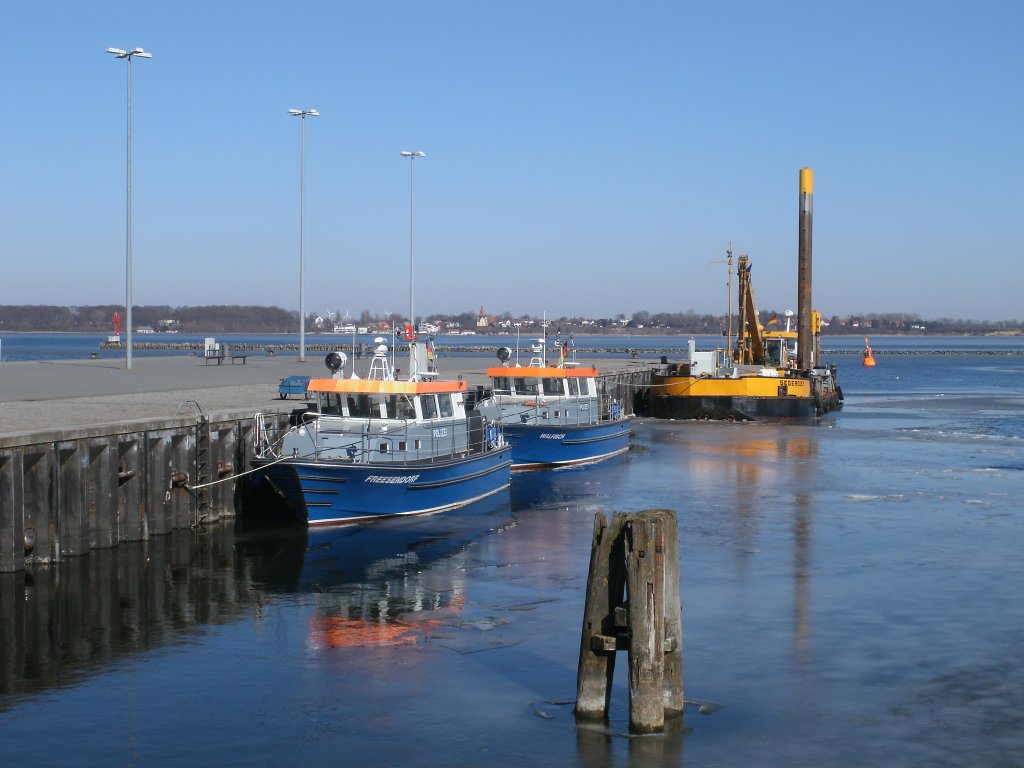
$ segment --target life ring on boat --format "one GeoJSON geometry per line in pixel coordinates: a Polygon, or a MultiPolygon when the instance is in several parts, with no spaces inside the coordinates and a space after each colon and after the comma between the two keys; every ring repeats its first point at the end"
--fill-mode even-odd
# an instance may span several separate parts
{"type": "Polygon", "coordinates": [[[533,407],[537,406],[546,407],[547,403],[542,399],[540,400],[528,400],[523,402],[523,405],[527,407],[533,407]]]}
{"type": "Polygon", "coordinates": [[[418,335],[410,324],[406,324],[404,330],[404,337],[406,341],[412,341],[417,339],[418,335]]]}

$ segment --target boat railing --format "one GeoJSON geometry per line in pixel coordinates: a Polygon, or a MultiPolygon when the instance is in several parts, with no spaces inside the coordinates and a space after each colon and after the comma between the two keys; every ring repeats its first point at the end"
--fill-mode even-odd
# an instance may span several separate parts
{"type": "Polygon", "coordinates": [[[601,394],[575,400],[570,397],[550,396],[546,398],[541,396],[522,399],[512,396],[505,400],[498,400],[504,419],[510,423],[522,423],[534,425],[548,424],[563,426],[588,426],[622,418],[623,411],[617,399],[611,395],[601,394]]]}
{"type": "MultiPolygon", "coordinates": [[[[366,418],[360,435],[349,433],[352,439],[347,443],[329,447],[333,454],[341,453],[343,458],[358,464],[372,461],[374,456],[388,455],[390,462],[397,464],[420,464],[447,461],[456,456],[494,450],[502,444],[500,425],[490,422],[479,415],[471,415],[465,420],[440,421],[435,424],[401,420],[401,425],[396,428],[393,421],[388,423],[388,430],[384,432],[370,430],[377,421],[366,418]],[[428,429],[423,435],[416,435],[410,426],[424,426],[428,429]],[[386,445],[387,449],[381,452],[381,445],[386,445]],[[417,439],[421,443],[416,447],[417,439]]],[[[318,419],[306,425],[316,430],[315,442],[320,452],[320,427],[318,419]]]]}

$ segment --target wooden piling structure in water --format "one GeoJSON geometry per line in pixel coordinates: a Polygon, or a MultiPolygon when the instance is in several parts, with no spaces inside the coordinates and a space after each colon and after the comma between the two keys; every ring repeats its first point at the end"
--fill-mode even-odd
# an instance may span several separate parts
{"type": "MultiPolygon", "coordinates": [[[[252,448],[254,417],[211,419],[201,413],[183,417],[0,438],[0,573],[21,570],[26,564],[55,562],[128,541],[136,541],[236,515],[234,478],[247,468],[252,448]]],[[[272,414],[266,418],[272,432],[287,426],[288,414],[272,414]]]]}
{"type": "Polygon", "coordinates": [[[644,411],[646,406],[646,397],[651,378],[651,369],[647,367],[625,370],[620,370],[601,373],[596,380],[598,392],[603,402],[610,403],[614,400],[619,403],[622,415],[634,415],[644,411]]]}
{"type": "Polygon", "coordinates": [[[647,510],[637,513],[614,513],[610,523],[602,512],[595,516],[578,670],[576,716],[583,718],[607,718],[617,650],[627,650],[629,660],[629,707],[630,731],[640,733],[662,731],[666,718],[683,714],[682,634],[679,583],[678,523],[672,510],[647,510]]]}

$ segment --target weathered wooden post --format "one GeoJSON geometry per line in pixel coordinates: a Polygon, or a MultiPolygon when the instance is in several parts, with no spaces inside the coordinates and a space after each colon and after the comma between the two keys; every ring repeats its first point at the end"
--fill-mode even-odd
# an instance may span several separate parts
{"type": "Polygon", "coordinates": [[[628,595],[629,648],[629,715],[631,732],[651,732],[661,730],[664,725],[664,710],[662,702],[664,679],[664,556],[663,530],[660,516],[643,513],[629,521],[626,531],[626,564],[628,595]]]}
{"type": "Polygon", "coordinates": [[[118,459],[117,508],[118,542],[144,540],[148,538],[150,529],[147,516],[153,508],[147,503],[149,499],[143,490],[147,474],[146,470],[147,452],[145,448],[148,439],[144,436],[121,436],[118,441],[117,454],[118,459]]]}
{"type": "Polygon", "coordinates": [[[665,714],[671,716],[681,715],[684,708],[683,690],[684,686],[682,659],[682,626],[680,584],[679,533],[677,517],[672,510],[656,510],[661,515],[664,546],[665,577],[664,582],[664,677],[663,700],[665,714]]]}
{"type": "Polygon", "coordinates": [[[578,671],[576,714],[584,718],[606,717],[609,704],[615,663],[615,651],[619,640],[615,620],[615,609],[623,603],[625,583],[625,565],[622,553],[622,530],[625,520],[624,513],[614,513],[610,527],[604,514],[598,512],[595,517],[578,671]]]}
{"type": "Polygon", "coordinates": [[[576,714],[582,719],[607,716],[616,650],[628,650],[629,658],[630,731],[642,733],[664,730],[665,717],[683,713],[681,613],[679,594],[678,528],[674,513],[669,510],[648,510],[634,514],[615,513],[610,526],[602,513],[596,513],[579,660],[576,714]],[[623,602],[624,589],[629,601],[623,602]]]}
{"type": "Polygon", "coordinates": [[[9,448],[0,453],[0,574],[22,569],[24,564],[23,482],[22,452],[20,448],[9,448]]]}
{"type": "Polygon", "coordinates": [[[71,440],[55,444],[56,476],[56,496],[57,500],[56,519],[57,540],[60,558],[71,557],[88,553],[90,546],[89,530],[87,526],[85,480],[88,456],[81,440],[71,440]]]}
{"type": "Polygon", "coordinates": [[[105,548],[117,546],[119,542],[117,495],[118,480],[117,461],[117,438],[111,435],[89,439],[87,443],[89,469],[86,480],[86,509],[91,540],[91,546],[95,548],[105,548]]]}

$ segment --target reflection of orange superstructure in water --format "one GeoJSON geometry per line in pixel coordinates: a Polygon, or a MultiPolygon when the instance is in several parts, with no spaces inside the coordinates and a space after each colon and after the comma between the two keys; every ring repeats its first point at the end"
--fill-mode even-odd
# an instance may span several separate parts
{"type": "Polygon", "coordinates": [[[309,646],[313,649],[376,646],[391,646],[412,644],[416,642],[419,633],[416,626],[400,620],[385,623],[337,616],[317,616],[312,619],[309,637],[309,646]]]}
{"type": "Polygon", "coordinates": [[[307,645],[314,650],[331,648],[382,647],[409,645],[415,644],[449,622],[449,615],[461,612],[465,603],[465,594],[459,594],[443,609],[414,613],[415,618],[407,619],[400,615],[394,616],[383,615],[375,618],[356,618],[320,612],[311,618],[307,645]]]}
{"type": "Polygon", "coordinates": [[[876,364],[871,347],[869,345],[868,339],[866,336],[864,340],[865,344],[865,348],[863,352],[863,366],[868,367],[874,367],[876,364]]]}

